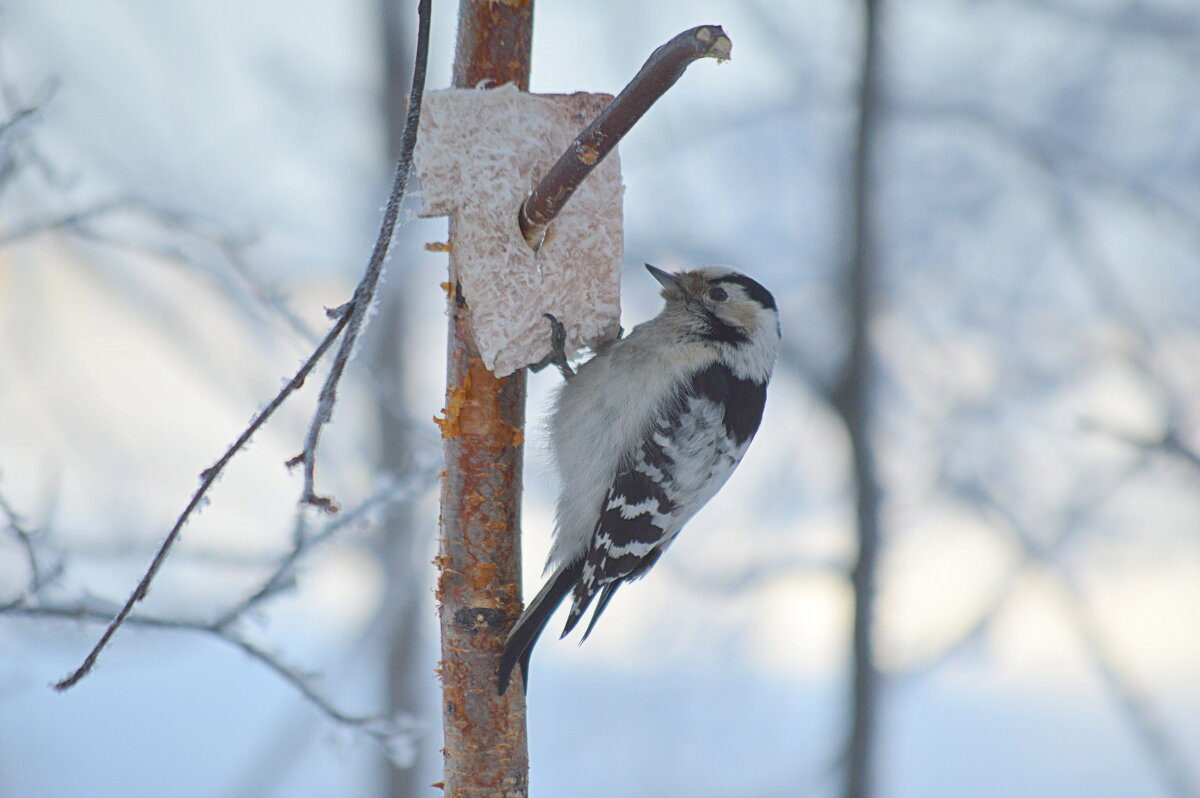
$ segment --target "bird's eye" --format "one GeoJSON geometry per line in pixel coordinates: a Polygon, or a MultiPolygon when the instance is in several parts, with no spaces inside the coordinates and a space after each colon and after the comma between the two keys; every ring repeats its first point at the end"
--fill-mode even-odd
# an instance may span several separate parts
{"type": "Polygon", "coordinates": [[[716,302],[725,302],[729,297],[727,291],[723,288],[718,286],[710,289],[708,293],[710,299],[716,302]]]}

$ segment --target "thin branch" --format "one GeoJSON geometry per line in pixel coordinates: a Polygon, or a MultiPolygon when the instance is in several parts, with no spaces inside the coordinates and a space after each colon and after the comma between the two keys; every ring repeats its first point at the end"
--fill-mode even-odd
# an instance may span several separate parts
{"type": "MultiPolygon", "coordinates": [[[[1140,741],[1149,760],[1172,794],[1181,798],[1197,798],[1200,794],[1200,784],[1187,765],[1187,761],[1155,709],[1147,693],[1137,682],[1135,676],[1122,666],[1100,628],[1098,616],[1075,577],[1053,554],[1051,547],[1038,541],[1037,537],[1009,508],[982,485],[978,485],[980,499],[1004,520],[1024,550],[1028,559],[1041,565],[1057,578],[1064,604],[1079,635],[1085,654],[1099,675],[1105,688],[1140,741]]],[[[1053,546],[1058,547],[1071,531],[1082,526],[1081,520],[1095,512],[1104,489],[1098,489],[1074,511],[1053,546]]],[[[1125,479],[1138,469],[1132,466],[1110,483],[1110,493],[1116,490],[1125,479]]]]}
{"type": "MultiPolygon", "coordinates": [[[[420,495],[435,481],[441,463],[428,456],[404,482],[385,484],[355,508],[324,523],[317,533],[299,539],[303,543],[290,550],[259,589],[233,609],[212,622],[168,618],[138,614],[128,614],[123,622],[129,625],[168,630],[199,632],[213,636],[239,649],[274,672],[312,703],[320,713],[337,724],[353,728],[377,741],[391,757],[395,752],[398,736],[410,731],[408,721],[385,715],[358,716],[341,711],[315,689],[305,677],[269,652],[231,629],[231,625],[266,600],[280,592],[283,574],[289,574],[298,557],[377,511],[397,503],[408,502],[420,495]]],[[[32,573],[31,585],[20,598],[0,607],[0,615],[98,622],[108,621],[112,616],[111,609],[85,603],[72,605],[31,603],[40,591],[62,568],[48,570],[38,565],[39,555],[34,538],[37,533],[29,528],[22,515],[0,493],[0,514],[7,522],[8,530],[23,544],[32,573]]]]}
{"type": "MultiPolygon", "coordinates": [[[[324,715],[338,724],[354,727],[362,727],[377,723],[381,720],[380,716],[367,716],[353,715],[340,710],[311,686],[302,675],[280,661],[264,649],[219,625],[186,620],[131,614],[122,621],[132,626],[168,630],[197,632],[207,634],[239,649],[268,668],[295,689],[324,715]]],[[[50,618],[95,623],[108,621],[112,613],[104,609],[82,605],[70,606],[36,605],[7,608],[5,614],[39,618],[50,618]]]]}
{"type": "Polygon", "coordinates": [[[1187,234],[1196,237],[1197,217],[1185,206],[1130,177],[1121,179],[1115,169],[1068,141],[1058,140],[1043,141],[1046,135],[1034,135],[970,109],[925,107],[921,112],[951,117],[975,125],[1018,154],[1039,171],[1054,202],[1062,227],[1070,234],[1068,238],[1086,282],[1096,296],[1097,304],[1112,309],[1113,315],[1123,319],[1140,344],[1140,350],[1131,355],[1131,364],[1168,394],[1167,427],[1158,441],[1143,441],[1087,420],[1082,423],[1086,426],[1143,449],[1155,449],[1180,459],[1193,467],[1200,467],[1200,454],[1185,441],[1179,425],[1180,401],[1169,393],[1170,381],[1150,354],[1158,348],[1153,325],[1147,315],[1139,312],[1118,276],[1118,270],[1090,231],[1079,203],[1064,177],[1065,161],[1077,161],[1085,168],[1107,180],[1134,200],[1151,205],[1174,216],[1187,234]]]}
{"type": "Polygon", "coordinates": [[[41,234],[75,228],[88,221],[134,207],[135,201],[129,198],[112,198],[95,203],[87,207],[52,216],[30,219],[10,227],[0,238],[0,246],[5,246],[41,234]]]}
{"type": "Polygon", "coordinates": [[[984,634],[1019,587],[1021,578],[1035,565],[1061,569],[1059,554],[1075,537],[1083,532],[1108,501],[1134,477],[1143,470],[1148,458],[1143,457],[1106,479],[1089,480],[1084,494],[1078,496],[1059,524],[1054,539],[1044,543],[1027,532],[1014,515],[996,496],[985,480],[978,477],[950,482],[948,486],[953,496],[984,511],[999,515],[1008,529],[1013,530],[1022,555],[1021,561],[1013,565],[997,583],[984,607],[970,626],[926,659],[892,675],[909,681],[931,673],[984,634]]]}
{"type": "Polygon", "coordinates": [[[317,334],[288,307],[286,302],[252,268],[242,252],[248,242],[247,237],[233,235],[210,221],[192,214],[159,206],[139,198],[119,196],[96,202],[86,207],[59,214],[29,219],[12,226],[0,236],[0,247],[39,235],[56,232],[68,233],[92,242],[160,257],[180,263],[217,279],[224,290],[233,295],[240,291],[250,295],[259,305],[278,316],[291,330],[310,343],[317,343],[317,334]],[[142,216],[171,233],[183,232],[212,247],[223,257],[240,286],[236,288],[223,275],[215,274],[197,257],[178,244],[158,245],[116,236],[103,231],[95,223],[123,213],[142,216]]]}
{"type": "Polygon", "coordinates": [[[8,177],[12,175],[17,168],[17,158],[12,154],[25,126],[31,124],[40,109],[36,106],[28,106],[14,111],[0,126],[0,184],[4,183],[8,177]]]}
{"type": "Polygon", "coordinates": [[[333,328],[301,368],[266,407],[257,414],[250,424],[215,464],[201,473],[201,484],[177,520],[153,559],[147,571],[121,610],[111,622],[101,638],[74,672],[54,685],[55,689],[61,691],[70,688],[91,671],[100,654],[117,630],[129,616],[135,604],[146,596],[150,585],[190,517],[200,505],[229,462],[249,441],[291,394],[301,387],[317,363],[349,323],[349,314],[342,311],[333,328]]]}
{"type": "Polygon", "coordinates": [[[34,595],[60,575],[63,570],[61,561],[47,568],[43,563],[36,541],[37,531],[29,528],[23,516],[15,510],[4,495],[0,494],[0,513],[4,516],[6,530],[17,542],[22,551],[29,574],[24,593],[7,606],[15,606],[21,603],[25,597],[34,595]]]}
{"type": "Polygon", "coordinates": [[[743,595],[752,588],[759,589],[777,580],[793,578],[798,575],[815,575],[822,574],[843,577],[847,574],[843,564],[827,558],[794,555],[773,557],[721,572],[702,570],[672,560],[666,568],[671,575],[683,584],[704,594],[743,595]]]}
{"type": "Polygon", "coordinates": [[[1071,25],[1073,29],[1082,29],[1086,26],[1121,39],[1132,40],[1138,44],[1148,40],[1157,44],[1172,45],[1185,52],[1194,51],[1200,26],[1195,15],[1165,7],[1143,2],[1133,2],[1115,7],[1113,11],[1106,13],[1115,4],[1097,4],[1066,2],[1055,0],[1010,0],[1010,4],[1020,5],[1030,10],[1047,16],[1056,17],[1059,22],[1071,25]]]}
{"type": "Polygon", "coordinates": [[[408,112],[401,144],[401,153],[395,169],[393,185],[379,234],[365,274],[357,287],[347,309],[348,324],[337,355],[320,394],[319,402],[308,432],[302,453],[292,460],[289,464],[304,464],[304,487],[301,502],[334,512],[338,509],[331,499],[317,495],[314,488],[316,452],[322,428],[330,421],[337,396],[337,390],[346,367],[353,354],[358,337],[367,322],[390,246],[410,172],[417,134],[427,67],[430,30],[430,0],[421,0],[418,5],[419,22],[415,63],[408,112]]]}
{"type": "Polygon", "coordinates": [[[337,339],[345,333],[331,372],[322,390],[317,410],[302,454],[289,463],[305,462],[305,484],[302,502],[332,509],[332,501],[315,496],[312,487],[316,447],[320,429],[329,420],[336,397],[336,389],[352,352],[357,337],[363,326],[376,289],[398,216],[415,144],[427,60],[429,29],[429,0],[422,0],[419,6],[420,19],[417,55],[412,94],[400,161],[397,165],[393,189],[380,233],[367,272],[349,303],[328,312],[337,322],[297,373],[265,408],[257,414],[243,433],[216,463],[201,474],[201,484],[167,536],[138,585],[79,668],[53,686],[58,690],[68,689],[89,673],[103,650],[119,628],[129,617],[135,604],[145,597],[153,580],[190,517],[201,504],[227,464],[293,392],[299,389],[318,362],[337,339]]]}
{"type": "Polygon", "coordinates": [[[1200,453],[1184,441],[1177,426],[1172,424],[1158,443],[1157,448],[1179,458],[1194,469],[1200,470],[1200,453]]]}
{"type": "Polygon", "coordinates": [[[1014,153],[1047,175],[1050,181],[1062,181],[1070,174],[1118,192],[1135,204],[1147,207],[1160,219],[1168,217],[1176,224],[1178,232],[1191,238],[1192,242],[1200,242],[1200,218],[1193,209],[1143,178],[1133,175],[1069,137],[1050,130],[1034,130],[979,106],[965,103],[921,102],[908,100],[888,103],[887,109],[899,119],[908,118],[921,123],[936,121],[957,123],[974,128],[1008,151],[1014,153]]]}
{"type": "Polygon", "coordinates": [[[548,225],[558,214],[588,174],[612,151],[627,132],[668,89],[675,84],[692,62],[701,58],[715,58],[720,62],[730,58],[732,44],[720,26],[704,25],[681,33],[654,51],[638,73],[622,91],[573,142],[523,203],[519,212],[520,229],[527,243],[536,250],[543,239],[548,225]]]}
{"type": "Polygon", "coordinates": [[[7,530],[17,541],[23,550],[30,574],[31,591],[39,584],[41,572],[38,555],[33,540],[34,533],[27,528],[24,520],[8,502],[4,496],[0,494],[0,511],[5,517],[7,530]]]}
{"type": "MultiPolygon", "coordinates": [[[[294,313],[283,296],[258,274],[242,251],[248,242],[246,237],[231,234],[202,217],[158,206],[136,197],[114,197],[68,213],[27,220],[0,235],[0,246],[40,234],[58,231],[104,245],[171,260],[208,275],[212,271],[196,256],[181,246],[152,244],[111,235],[101,230],[97,223],[119,213],[139,214],[169,230],[183,232],[216,249],[226,262],[235,279],[216,276],[221,289],[240,300],[240,294],[246,293],[265,311],[276,316],[302,340],[315,344],[320,339],[311,326],[294,313]]],[[[384,405],[399,423],[412,423],[392,403],[384,405]]],[[[368,374],[367,379],[381,396],[385,391],[374,374],[368,374]]],[[[246,302],[247,310],[259,311],[246,302]]]]}
{"type": "Polygon", "coordinates": [[[1120,192],[1133,203],[1152,208],[1157,217],[1171,216],[1180,231],[1200,245],[1200,219],[1192,209],[1137,177],[1129,175],[1070,140],[1047,131],[1030,132],[1016,124],[969,105],[904,103],[890,106],[895,112],[924,120],[945,120],[973,126],[1035,169],[1042,178],[1069,241],[1087,285],[1092,289],[1098,304],[1112,309],[1113,315],[1123,319],[1141,347],[1130,358],[1131,364],[1164,392],[1168,406],[1166,428],[1157,440],[1119,430],[1089,419],[1082,419],[1082,427],[1144,450],[1154,450],[1176,458],[1191,467],[1200,469],[1200,452],[1186,441],[1180,422],[1181,402],[1171,389],[1171,381],[1151,355],[1159,347],[1151,319],[1136,308],[1127,289],[1117,277],[1118,271],[1089,229],[1075,192],[1066,180],[1072,169],[1078,177],[1120,192]]]}
{"type": "Polygon", "coordinates": [[[0,148],[7,147],[22,124],[32,119],[39,110],[37,106],[28,106],[30,107],[20,108],[13,112],[9,118],[0,124],[0,148]]]}
{"type": "Polygon", "coordinates": [[[1182,798],[1197,798],[1200,794],[1200,783],[1188,766],[1188,760],[1170,733],[1147,693],[1128,670],[1123,667],[1114,649],[1102,631],[1097,611],[1089,602],[1077,580],[1062,566],[1057,569],[1063,602],[1080,636],[1084,650],[1121,713],[1142,743],[1146,753],[1170,794],[1182,798]]]}
{"type": "Polygon", "coordinates": [[[1085,417],[1080,423],[1081,429],[1103,435],[1114,441],[1127,445],[1143,452],[1160,453],[1180,461],[1192,469],[1200,471],[1200,453],[1185,440],[1177,419],[1169,419],[1165,431],[1156,436],[1148,436],[1123,429],[1085,417]]]}
{"type": "MultiPolygon", "coordinates": [[[[288,588],[293,582],[295,564],[312,549],[324,543],[351,525],[384,508],[412,501],[434,483],[441,464],[431,461],[413,471],[404,483],[385,485],[355,508],[330,520],[315,534],[303,534],[299,532],[293,536],[293,544],[284,556],[280,558],[272,572],[257,590],[229,609],[211,624],[213,628],[223,630],[234,624],[259,605],[288,588]]],[[[298,529],[307,523],[304,513],[299,513],[297,520],[298,529]]]]}

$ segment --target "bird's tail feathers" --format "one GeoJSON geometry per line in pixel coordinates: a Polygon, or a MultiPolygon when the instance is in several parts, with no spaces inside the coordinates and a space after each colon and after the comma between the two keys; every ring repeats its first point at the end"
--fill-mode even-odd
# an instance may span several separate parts
{"type": "Polygon", "coordinates": [[[605,585],[588,625],[585,630],[580,640],[580,645],[586,640],[592,631],[601,615],[618,588],[625,580],[619,579],[605,585]]]}
{"type": "Polygon", "coordinates": [[[498,693],[502,695],[506,692],[514,669],[519,663],[522,675],[523,688],[528,689],[528,667],[534,645],[551,616],[566,595],[570,592],[582,574],[583,560],[563,566],[546,584],[528,605],[508,635],[498,671],[498,693]]]}
{"type": "MultiPolygon", "coordinates": [[[[590,620],[580,640],[580,645],[588,638],[616,591],[624,582],[641,578],[657,561],[664,550],[660,546],[648,553],[629,573],[615,577],[603,583],[603,587],[598,592],[599,598],[590,620]]],[[[566,637],[575,627],[582,618],[597,595],[597,590],[595,584],[587,585],[581,583],[576,586],[573,604],[565,627],[561,637],[566,637]]]]}

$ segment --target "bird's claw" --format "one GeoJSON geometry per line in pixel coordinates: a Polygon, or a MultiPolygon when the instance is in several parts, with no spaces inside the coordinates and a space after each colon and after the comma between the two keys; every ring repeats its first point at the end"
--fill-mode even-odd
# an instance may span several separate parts
{"type": "Polygon", "coordinates": [[[551,327],[551,348],[549,354],[541,361],[528,367],[532,371],[537,372],[552,364],[559,370],[565,380],[571,379],[576,374],[569,365],[565,350],[566,342],[566,333],[563,324],[553,315],[545,312],[544,317],[550,321],[551,327]]]}

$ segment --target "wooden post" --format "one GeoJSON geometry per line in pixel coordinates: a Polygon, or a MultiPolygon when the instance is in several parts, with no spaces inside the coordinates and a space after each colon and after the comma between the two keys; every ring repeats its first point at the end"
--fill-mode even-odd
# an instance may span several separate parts
{"type": "MultiPolygon", "coordinates": [[[[442,480],[438,596],[442,643],[440,672],[443,686],[444,788],[449,798],[521,798],[527,795],[528,764],[524,697],[520,689],[497,695],[495,674],[507,629],[520,611],[520,504],[526,386],[525,370],[498,380],[482,363],[467,322],[467,309],[457,288],[454,220],[450,224],[450,285],[446,408],[442,425],[445,469],[442,480]]],[[[454,87],[498,86],[510,82],[527,92],[529,82],[533,0],[461,0],[453,80],[454,87]]]]}

